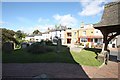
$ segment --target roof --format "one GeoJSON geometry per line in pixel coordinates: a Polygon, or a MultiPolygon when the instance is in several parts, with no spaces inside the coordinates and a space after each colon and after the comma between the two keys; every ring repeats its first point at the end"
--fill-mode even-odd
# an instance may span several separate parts
{"type": "Polygon", "coordinates": [[[61,26],[61,27],[56,29],[52,29],[42,33],[42,34],[46,34],[50,32],[61,31],[63,31],[69,29],[65,26],[61,26]]]}
{"type": "Polygon", "coordinates": [[[29,35],[26,37],[31,37],[38,36],[42,36],[42,34],[31,34],[33,35],[29,35]]]}
{"type": "Polygon", "coordinates": [[[120,19],[119,21],[120,17],[120,1],[116,2],[112,2],[108,4],[106,4],[104,8],[104,12],[101,20],[99,23],[93,25],[95,28],[100,27],[109,26],[120,25],[120,19]]]}

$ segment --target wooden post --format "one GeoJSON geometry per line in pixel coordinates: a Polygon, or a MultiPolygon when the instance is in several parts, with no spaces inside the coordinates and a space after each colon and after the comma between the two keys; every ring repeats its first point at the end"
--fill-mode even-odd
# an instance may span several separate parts
{"type": "Polygon", "coordinates": [[[108,43],[109,43],[107,39],[108,35],[108,32],[106,30],[102,29],[101,30],[101,31],[103,35],[103,40],[104,46],[104,50],[107,50],[108,43]]]}
{"type": "Polygon", "coordinates": [[[101,31],[103,35],[104,39],[103,37],[103,46],[101,54],[99,56],[98,54],[98,58],[102,56],[101,55],[102,55],[103,60],[106,65],[109,59],[109,53],[107,49],[107,48],[109,41],[107,40],[108,34],[108,32],[106,30],[102,29],[101,30],[101,31]]]}

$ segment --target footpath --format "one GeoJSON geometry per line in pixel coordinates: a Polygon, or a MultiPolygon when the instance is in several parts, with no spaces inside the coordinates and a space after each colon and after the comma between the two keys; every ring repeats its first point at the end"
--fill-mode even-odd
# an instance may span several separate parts
{"type": "MultiPolygon", "coordinates": [[[[52,78],[118,78],[118,69],[120,72],[120,68],[118,68],[118,64],[119,63],[110,61],[109,60],[108,65],[104,65],[99,68],[99,67],[84,66],[78,65],[80,64],[76,64],[60,63],[27,63],[23,64],[17,63],[9,63],[3,64],[2,68],[4,69],[2,69],[3,71],[2,75],[3,77],[12,78],[10,77],[15,78],[33,78],[37,77],[39,78],[43,77],[52,78]]],[[[119,65],[120,67],[120,62],[119,65]]],[[[120,74],[119,75],[120,77],[120,74]]]]}

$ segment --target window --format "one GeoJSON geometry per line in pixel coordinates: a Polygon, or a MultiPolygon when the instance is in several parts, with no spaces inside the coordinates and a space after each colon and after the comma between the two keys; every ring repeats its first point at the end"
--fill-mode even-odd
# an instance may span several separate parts
{"type": "Polygon", "coordinates": [[[93,39],[91,39],[91,42],[93,42],[93,39]]]}
{"type": "Polygon", "coordinates": [[[50,38],[52,41],[52,36],[50,38]]]}
{"type": "Polygon", "coordinates": [[[83,35],[86,35],[86,31],[83,31],[83,35]]]}
{"type": "Polygon", "coordinates": [[[30,38],[30,41],[34,41],[34,38],[30,38]]]}
{"type": "Polygon", "coordinates": [[[38,39],[35,40],[38,41],[38,39]]]}
{"type": "Polygon", "coordinates": [[[87,42],[87,38],[81,38],[81,42],[87,42]]]}
{"type": "Polygon", "coordinates": [[[70,44],[71,43],[71,39],[67,39],[67,44],[70,44]]]}
{"type": "Polygon", "coordinates": [[[71,33],[67,33],[67,36],[70,37],[73,35],[71,33]]]}
{"type": "Polygon", "coordinates": [[[109,44],[112,44],[112,41],[110,41],[109,44]]]}
{"type": "Polygon", "coordinates": [[[72,28],[67,28],[70,29],[72,28]]]}
{"type": "Polygon", "coordinates": [[[74,32],[74,35],[76,35],[76,32],[74,32]]]}
{"type": "Polygon", "coordinates": [[[61,33],[60,36],[61,38],[61,33]]]}
{"type": "Polygon", "coordinates": [[[95,43],[99,42],[98,41],[98,39],[95,39],[95,43]]]}

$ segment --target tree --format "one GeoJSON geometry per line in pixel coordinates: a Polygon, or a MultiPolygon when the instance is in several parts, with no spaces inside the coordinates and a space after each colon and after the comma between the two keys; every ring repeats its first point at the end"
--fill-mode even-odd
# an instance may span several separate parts
{"type": "Polygon", "coordinates": [[[34,34],[40,34],[42,33],[38,30],[34,30],[33,33],[34,34]]]}
{"type": "Polygon", "coordinates": [[[26,34],[20,30],[19,30],[14,34],[16,34],[16,38],[19,39],[25,38],[26,34]]]}
{"type": "Polygon", "coordinates": [[[13,30],[9,30],[4,28],[0,28],[1,31],[2,29],[2,43],[4,43],[8,41],[12,41],[16,43],[16,44],[20,44],[19,43],[14,37],[15,33],[13,30]]]}

